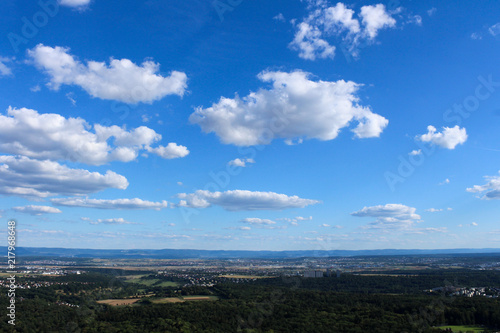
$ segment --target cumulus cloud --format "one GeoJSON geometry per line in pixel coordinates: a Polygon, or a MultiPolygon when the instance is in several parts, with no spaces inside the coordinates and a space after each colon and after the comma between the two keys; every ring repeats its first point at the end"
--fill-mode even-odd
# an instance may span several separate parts
{"type": "Polygon", "coordinates": [[[344,4],[340,2],[333,6],[329,6],[327,1],[317,1],[309,0],[308,4],[309,14],[299,23],[292,21],[295,25],[296,31],[293,41],[289,45],[290,48],[299,52],[299,57],[308,60],[312,60],[330,58],[334,57],[336,48],[332,45],[332,39],[336,40],[340,40],[347,50],[357,56],[357,49],[361,43],[372,43],[380,30],[396,27],[396,20],[391,16],[395,13],[388,12],[383,4],[370,5],[361,7],[357,17],[355,17],[355,11],[344,4]]]}
{"type": "Polygon", "coordinates": [[[255,161],[254,160],[250,158],[246,158],[240,159],[241,158],[237,158],[228,162],[228,165],[240,167],[246,167],[247,165],[247,163],[255,163],[255,161]]]}
{"type": "Polygon", "coordinates": [[[268,219],[254,218],[246,218],[242,220],[241,221],[241,222],[250,224],[255,225],[272,225],[277,223],[273,221],[268,219]]]}
{"type": "Polygon", "coordinates": [[[0,57],[0,76],[7,76],[12,75],[12,71],[10,67],[6,64],[9,63],[12,61],[10,58],[3,57],[0,57]]]}
{"type": "Polygon", "coordinates": [[[220,206],[226,210],[230,211],[253,210],[280,210],[290,208],[301,208],[319,203],[317,200],[303,199],[296,196],[289,196],[272,192],[264,192],[240,190],[234,190],[222,192],[210,192],[206,190],[198,190],[192,194],[181,193],[177,195],[180,200],[179,206],[183,207],[198,208],[206,208],[213,205],[220,206]]]}
{"type": "Polygon", "coordinates": [[[170,143],[165,147],[166,146],[161,146],[154,148],[148,147],[146,148],[148,152],[153,153],[165,159],[169,159],[180,158],[187,156],[190,153],[186,146],[178,145],[175,143],[170,143]]]}
{"type": "Polygon", "coordinates": [[[62,213],[62,211],[54,207],[47,206],[43,206],[29,205],[30,206],[17,207],[13,207],[12,209],[17,212],[30,214],[33,215],[40,215],[50,213],[62,213]]]}
{"type": "Polygon", "coordinates": [[[80,169],[73,169],[55,162],[47,160],[40,161],[31,159],[24,156],[0,156],[0,194],[15,195],[27,197],[46,197],[60,195],[84,195],[101,191],[108,188],[126,189],[129,184],[126,178],[111,171],[107,171],[104,175],[97,172],[92,172],[80,169]]]}
{"type": "Polygon", "coordinates": [[[370,39],[374,39],[377,35],[380,30],[385,28],[394,27],[396,24],[396,20],[390,16],[383,4],[378,4],[374,6],[362,6],[360,15],[363,23],[365,27],[365,33],[370,39]]]}
{"type": "Polygon", "coordinates": [[[417,156],[422,154],[422,150],[420,149],[418,150],[414,150],[409,153],[410,156],[417,156]]]}
{"type": "Polygon", "coordinates": [[[400,204],[387,204],[385,205],[381,205],[369,207],[365,207],[359,211],[351,213],[351,215],[359,217],[373,217],[377,219],[369,224],[371,228],[380,228],[397,229],[410,227],[421,219],[420,215],[416,214],[416,208],[410,207],[400,204]]]}
{"type": "Polygon", "coordinates": [[[438,212],[442,212],[443,210],[443,209],[429,208],[431,209],[427,209],[426,212],[432,212],[430,213],[438,212]]]}
{"type": "Polygon", "coordinates": [[[299,57],[309,60],[316,60],[316,58],[324,59],[327,58],[334,58],[335,54],[335,46],[330,45],[327,41],[321,38],[322,33],[318,27],[309,24],[305,22],[301,22],[297,27],[297,30],[294,39],[290,44],[290,48],[299,51],[299,57]]]}
{"type": "Polygon", "coordinates": [[[90,0],[59,0],[59,4],[63,6],[72,7],[81,7],[86,6],[92,1],[90,0]]]}
{"type": "Polygon", "coordinates": [[[57,46],[54,48],[40,44],[28,52],[35,66],[46,73],[49,77],[48,88],[58,90],[61,85],[78,85],[93,97],[108,100],[114,100],[132,104],[140,102],[149,103],[159,100],[168,95],[176,95],[183,96],[187,87],[187,77],[185,73],[177,71],[172,71],[169,76],[165,77],[157,73],[160,65],[152,61],[145,61],[139,66],[128,59],[111,59],[109,65],[104,62],[88,61],[85,65],[69,53],[69,49],[57,46]]]}
{"type": "Polygon", "coordinates": [[[78,207],[102,209],[119,209],[136,210],[151,209],[160,210],[168,207],[168,201],[154,202],[148,201],[137,198],[131,199],[99,199],[77,198],[56,198],[51,200],[52,204],[57,206],[78,207]]]}
{"type": "Polygon", "coordinates": [[[431,125],[427,127],[428,133],[421,135],[417,136],[417,139],[424,142],[429,142],[440,147],[448,149],[453,150],[457,145],[465,143],[468,137],[465,128],[461,128],[457,125],[451,128],[447,127],[443,127],[443,132],[437,132],[437,129],[431,125]]]}
{"type": "Polygon", "coordinates": [[[305,138],[310,139],[331,140],[337,137],[341,129],[357,123],[352,130],[357,138],[379,137],[388,123],[387,119],[377,114],[373,113],[369,107],[360,106],[356,94],[361,85],[351,81],[340,80],[335,82],[310,80],[310,74],[299,70],[290,73],[266,71],[260,73],[258,77],[261,81],[273,83],[271,89],[261,89],[243,98],[237,96],[233,99],[221,97],[220,101],[207,108],[198,107],[190,117],[190,122],[199,125],[205,133],[215,132],[223,143],[245,146],[271,143],[273,139],[282,138],[288,140],[305,138]]]}
{"type": "Polygon", "coordinates": [[[143,126],[129,130],[116,126],[108,127],[96,124],[92,128],[86,121],[80,118],[66,118],[58,114],[40,114],[35,110],[24,108],[18,109],[9,107],[5,116],[0,114],[0,152],[22,155],[37,159],[66,160],[94,165],[101,165],[113,161],[129,162],[137,158],[139,150],[145,150],[165,158],[185,157],[189,152],[186,147],[171,142],[165,147],[161,146],[154,148],[150,147],[163,137],[150,128],[143,126]]]}
{"type": "Polygon", "coordinates": [[[467,192],[474,193],[478,193],[482,195],[482,199],[490,200],[491,199],[500,199],[500,176],[488,176],[484,177],[487,181],[487,183],[483,185],[475,185],[471,188],[467,188],[467,192]]]}

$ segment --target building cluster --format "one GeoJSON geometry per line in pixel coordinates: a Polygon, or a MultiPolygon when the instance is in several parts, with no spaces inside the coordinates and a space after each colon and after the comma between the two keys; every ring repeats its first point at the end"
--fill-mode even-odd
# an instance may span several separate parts
{"type": "Polygon", "coordinates": [[[447,294],[445,295],[454,296],[471,297],[475,297],[480,296],[478,297],[499,298],[500,296],[500,288],[492,287],[458,287],[449,286],[445,287],[436,287],[428,291],[432,293],[440,292],[444,292],[447,294]]]}
{"type": "Polygon", "coordinates": [[[332,277],[339,277],[340,275],[340,271],[338,270],[327,269],[326,271],[320,270],[309,270],[304,272],[303,276],[307,278],[313,278],[332,277]]]}
{"type": "Polygon", "coordinates": [[[456,296],[461,296],[470,297],[479,296],[493,298],[498,298],[500,295],[500,288],[496,288],[476,287],[472,287],[470,288],[460,288],[451,295],[456,296]]]}

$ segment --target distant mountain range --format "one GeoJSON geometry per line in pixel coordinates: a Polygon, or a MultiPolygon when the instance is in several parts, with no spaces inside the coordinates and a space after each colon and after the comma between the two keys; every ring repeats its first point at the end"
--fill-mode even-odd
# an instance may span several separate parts
{"type": "MultiPolygon", "coordinates": [[[[109,250],[95,249],[49,248],[22,247],[18,247],[15,251],[16,256],[52,256],[61,257],[127,259],[151,258],[158,259],[219,259],[244,258],[279,259],[309,257],[334,257],[357,256],[379,256],[410,255],[457,255],[500,254],[500,249],[487,248],[481,249],[448,249],[428,250],[408,249],[410,250],[398,249],[364,250],[314,250],[292,251],[264,251],[212,250],[178,249],[165,249],[155,250],[139,249],[121,250],[113,249],[109,250]]],[[[7,247],[0,247],[3,254],[7,255],[7,247]]]]}

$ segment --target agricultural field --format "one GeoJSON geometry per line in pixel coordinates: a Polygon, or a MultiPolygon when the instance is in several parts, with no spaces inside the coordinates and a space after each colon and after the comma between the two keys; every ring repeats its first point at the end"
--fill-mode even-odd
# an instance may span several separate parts
{"type": "Polygon", "coordinates": [[[219,277],[225,278],[238,279],[257,279],[270,278],[274,278],[274,276],[264,276],[246,275],[235,275],[228,274],[224,275],[220,275],[219,277]]]}
{"type": "Polygon", "coordinates": [[[114,306],[122,306],[131,305],[135,303],[140,300],[142,299],[140,298],[131,298],[129,299],[110,299],[97,301],[97,303],[102,304],[106,304],[114,306]]]}
{"type": "Polygon", "coordinates": [[[133,283],[142,285],[147,286],[153,286],[153,285],[161,287],[176,287],[180,284],[179,283],[170,281],[163,281],[159,279],[143,279],[141,275],[129,278],[126,278],[125,282],[129,283],[133,283]]]}
{"type": "Polygon", "coordinates": [[[440,329],[450,329],[455,333],[466,333],[470,332],[479,333],[484,331],[484,328],[483,328],[476,326],[441,326],[440,329]]]}
{"type": "Polygon", "coordinates": [[[207,300],[214,301],[219,299],[219,297],[215,296],[197,295],[192,295],[190,296],[182,296],[183,300],[188,301],[192,301],[207,300]]]}

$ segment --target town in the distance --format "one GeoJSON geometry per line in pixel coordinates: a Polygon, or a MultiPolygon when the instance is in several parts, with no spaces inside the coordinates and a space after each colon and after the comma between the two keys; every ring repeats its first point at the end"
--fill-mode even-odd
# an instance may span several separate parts
{"type": "MultiPolygon", "coordinates": [[[[75,253],[67,256],[17,256],[15,273],[16,313],[16,327],[3,322],[0,330],[7,332],[29,331],[40,332],[62,329],[72,332],[133,332],[142,330],[149,332],[222,332],[283,332],[285,318],[305,316],[320,326],[331,327],[332,332],[357,332],[361,330],[373,332],[463,332],[497,332],[500,327],[500,253],[486,253],[326,256],[290,257],[258,257],[257,251],[254,257],[231,257],[230,253],[203,258],[196,255],[191,258],[159,258],[103,254],[102,259],[94,253],[91,257],[82,257],[75,253]],[[30,309],[42,310],[43,316],[35,316],[30,309]],[[50,315],[53,319],[49,321],[42,319],[50,315]]],[[[291,332],[307,332],[306,320],[291,320],[284,326],[291,332]]],[[[11,280],[5,279],[14,273],[4,265],[1,275],[0,288],[6,292],[12,287],[11,280]]]]}

